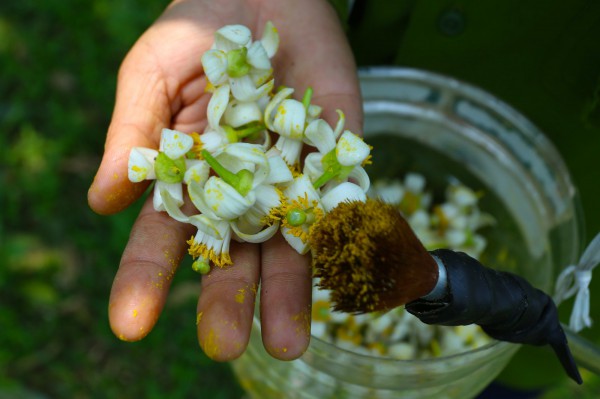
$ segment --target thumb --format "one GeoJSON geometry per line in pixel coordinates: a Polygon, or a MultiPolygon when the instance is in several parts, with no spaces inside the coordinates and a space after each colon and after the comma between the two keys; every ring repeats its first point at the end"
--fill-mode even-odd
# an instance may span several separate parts
{"type": "Polygon", "coordinates": [[[102,214],[112,214],[124,209],[137,199],[147,187],[149,183],[131,183],[128,179],[127,166],[130,149],[135,146],[156,148],[162,127],[168,126],[171,116],[171,111],[163,77],[159,67],[155,63],[150,51],[144,48],[143,43],[137,43],[125,59],[119,72],[114,112],[108,130],[104,154],[98,171],[88,193],[88,203],[95,212],[102,214]]]}

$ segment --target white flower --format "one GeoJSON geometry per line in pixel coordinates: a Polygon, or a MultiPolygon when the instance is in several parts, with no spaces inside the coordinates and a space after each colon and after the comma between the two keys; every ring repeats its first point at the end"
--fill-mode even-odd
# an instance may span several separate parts
{"type": "Polygon", "coordinates": [[[312,185],[309,179],[305,176],[298,176],[284,191],[284,195],[286,202],[282,210],[282,217],[283,217],[281,230],[284,238],[299,254],[306,254],[309,250],[309,241],[310,229],[313,223],[320,219],[323,215],[324,211],[320,201],[319,195],[312,185]]]}
{"type": "Polygon", "coordinates": [[[320,150],[306,155],[303,173],[309,176],[317,189],[327,184],[323,191],[327,191],[341,182],[352,180],[366,193],[370,186],[370,180],[362,165],[368,162],[371,148],[358,136],[346,130],[336,142],[335,139],[337,135],[343,128],[344,114],[339,112],[340,117],[335,130],[322,120],[314,120],[307,128],[305,134],[309,142],[320,150]]]}
{"type": "Polygon", "coordinates": [[[326,212],[330,212],[338,205],[343,202],[353,202],[355,201],[366,202],[366,194],[363,188],[351,182],[344,182],[334,187],[321,197],[322,204],[326,212]]]}
{"type": "Polygon", "coordinates": [[[295,167],[299,164],[299,160],[304,140],[304,133],[307,125],[319,116],[321,111],[320,107],[310,104],[310,100],[312,95],[312,89],[308,89],[304,97],[302,102],[291,98],[294,90],[290,88],[283,88],[274,96],[265,108],[264,120],[267,127],[272,131],[280,135],[274,146],[281,151],[283,158],[289,166],[295,167]]]}
{"type": "MultiPolygon", "coordinates": [[[[156,180],[153,197],[154,210],[161,211],[165,210],[161,193],[166,190],[174,199],[178,207],[183,204],[182,182],[184,182],[188,168],[192,168],[195,173],[201,173],[201,167],[194,161],[185,159],[185,155],[191,150],[194,143],[192,137],[184,133],[168,129],[162,129],[159,151],[138,147],[132,148],[128,163],[128,177],[133,182],[139,182],[143,180],[156,180]]],[[[193,174],[188,174],[189,179],[193,174]]]]}
{"type": "Polygon", "coordinates": [[[202,64],[207,78],[214,87],[218,87],[224,84],[230,84],[232,95],[239,101],[255,101],[269,93],[273,89],[272,69],[270,60],[276,52],[279,41],[278,34],[271,23],[267,23],[262,40],[252,42],[251,32],[245,27],[241,25],[228,25],[218,30],[215,34],[215,41],[212,49],[204,53],[202,57],[202,64]]]}
{"type": "MultiPolygon", "coordinates": [[[[177,205],[174,198],[165,190],[161,194],[164,199],[165,209],[172,218],[180,222],[192,224],[197,228],[197,232],[188,242],[189,248],[188,252],[195,258],[199,258],[195,263],[196,267],[205,274],[209,269],[208,260],[219,267],[223,267],[232,264],[229,252],[229,248],[231,237],[231,229],[230,225],[227,221],[215,219],[203,214],[189,216],[185,215],[177,205]]],[[[199,186],[199,183],[191,182],[189,187],[199,186]]]]}

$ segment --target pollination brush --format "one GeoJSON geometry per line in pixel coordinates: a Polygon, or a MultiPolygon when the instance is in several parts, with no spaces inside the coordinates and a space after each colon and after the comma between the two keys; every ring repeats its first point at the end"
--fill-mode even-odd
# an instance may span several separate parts
{"type": "Polygon", "coordinates": [[[313,253],[313,275],[319,279],[318,287],[330,290],[334,309],[357,314],[376,311],[385,311],[404,305],[407,311],[419,318],[423,323],[449,326],[477,324],[494,339],[516,343],[535,345],[550,345],[567,374],[580,385],[582,380],[568,345],[566,336],[559,322],[557,309],[552,299],[542,291],[535,288],[523,278],[514,274],[485,267],[480,262],[464,253],[445,249],[427,251],[410,226],[394,206],[378,200],[369,199],[365,202],[343,202],[311,227],[310,242],[313,253]]]}

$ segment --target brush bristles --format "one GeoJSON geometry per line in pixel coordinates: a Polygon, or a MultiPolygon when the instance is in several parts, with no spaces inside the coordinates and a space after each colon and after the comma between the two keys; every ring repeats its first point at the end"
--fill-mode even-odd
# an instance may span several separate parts
{"type": "Polygon", "coordinates": [[[314,276],[319,278],[319,287],[331,290],[331,298],[335,310],[353,313],[361,313],[391,309],[409,302],[429,293],[437,281],[438,274],[437,265],[418,239],[408,224],[395,207],[377,200],[368,199],[366,203],[360,202],[350,202],[342,203],[313,226],[310,237],[310,242],[313,252],[313,264],[314,276]]]}

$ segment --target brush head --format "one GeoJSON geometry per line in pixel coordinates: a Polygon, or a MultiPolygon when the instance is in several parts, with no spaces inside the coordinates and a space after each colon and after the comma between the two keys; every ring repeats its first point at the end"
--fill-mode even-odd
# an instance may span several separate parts
{"type": "Polygon", "coordinates": [[[342,203],[312,226],[310,237],[310,242],[313,253],[313,266],[314,276],[319,278],[318,287],[331,290],[331,298],[335,310],[353,313],[362,313],[388,310],[415,300],[429,293],[435,286],[438,279],[438,265],[422,244],[406,221],[395,207],[378,200],[368,199],[366,203],[357,201],[342,203]]]}

